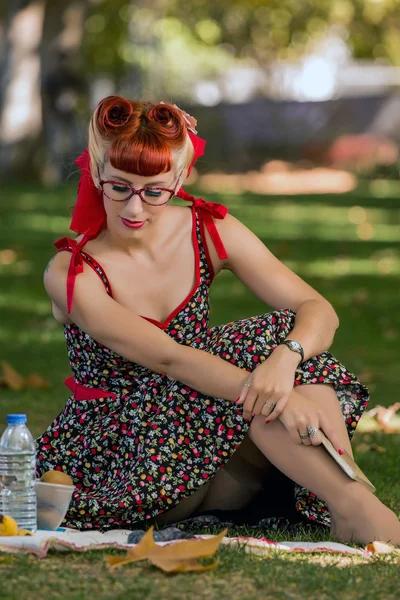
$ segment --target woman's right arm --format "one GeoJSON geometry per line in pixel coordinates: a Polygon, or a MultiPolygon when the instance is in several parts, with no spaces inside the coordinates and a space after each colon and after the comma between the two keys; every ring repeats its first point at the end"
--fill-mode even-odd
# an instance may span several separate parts
{"type": "MultiPolygon", "coordinates": [[[[129,360],[183,383],[207,395],[233,401],[237,399],[249,374],[218,357],[203,351],[176,342],[167,334],[156,326],[119,304],[106,293],[103,283],[90,267],[85,266],[84,271],[76,278],[72,311],[68,317],[92,338],[129,360]]],[[[70,253],[60,252],[46,270],[44,277],[45,288],[54,305],[67,315],[66,283],[70,257],[70,253]]]]}

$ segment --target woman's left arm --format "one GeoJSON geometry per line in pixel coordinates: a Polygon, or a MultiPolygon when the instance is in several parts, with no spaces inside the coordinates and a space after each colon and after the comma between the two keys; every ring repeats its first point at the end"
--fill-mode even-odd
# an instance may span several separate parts
{"type": "MultiPolygon", "coordinates": [[[[332,344],[335,332],[339,324],[338,318],[331,304],[316,291],[276,258],[266,247],[261,240],[239,221],[228,214],[225,220],[218,222],[218,228],[229,257],[219,267],[231,270],[253,293],[268,305],[276,309],[289,308],[296,312],[295,324],[288,338],[300,342],[303,348],[305,360],[327,350],[332,344]]],[[[241,394],[239,403],[244,403],[244,415],[250,417],[251,413],[260,414],[262,406],[266,403],[277,405],[268,418],[274,419],[281,413],[293,388],[295,373],[301,359],[300,354],[292,351],[285,344],[281,344],[274,351],[251,375],[251,388],[245,387],[241,394]]]]}

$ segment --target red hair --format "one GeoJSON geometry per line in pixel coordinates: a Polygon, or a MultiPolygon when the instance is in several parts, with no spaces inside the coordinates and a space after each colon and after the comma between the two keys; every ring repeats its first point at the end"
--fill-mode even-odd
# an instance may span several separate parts
{"type": "Polygon", "coordinates": [[[193,156],[193,148],[188,135],[187,125],[181,111],[172,105],[162,103],[154,105],[148,102],[130,101],[118,96],[109,96],[100,101],[91,119],[89,133],[89,150],[92,157],[99,165],[108,159],[113,167],[119,170],[143,176],[152,176],[171,170],[173,162],[172,151],[179,151],[186,155],[182,167],[189,166],[193,156]],[[102,150],[104,156],[99,156],[102,150]]]}

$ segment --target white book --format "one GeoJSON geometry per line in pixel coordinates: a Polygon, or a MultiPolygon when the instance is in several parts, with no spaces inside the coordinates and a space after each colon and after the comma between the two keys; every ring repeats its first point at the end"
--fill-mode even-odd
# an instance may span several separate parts
{"type": "Polygon", "coordinates": [[[321,430],[322,440],[322,444],[328,452],[334,459],[348,476],[354,480],[362,484],[373,493],[375,493],[376,489],[352,458],[344,449],[344,455],[339,455],[331,443],[321,430]]]}

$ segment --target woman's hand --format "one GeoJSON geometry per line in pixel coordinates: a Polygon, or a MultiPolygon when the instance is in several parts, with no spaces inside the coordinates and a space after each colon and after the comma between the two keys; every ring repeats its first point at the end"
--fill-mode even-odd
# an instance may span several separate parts
{"type": "Polygon", "coordinates": [[[253,415],[262,415],[267,416],[269,420],[274,420],[281,414],[293,389],[296,369],[300,360],[300,356],[283,345],[277,347],[265,361],[252,372],[244,385],[237,403],[239,405],[243,404],[243,415],[246,420],[250,420],[253,415]]]}
{"type": "Polygon", "coordinates": [[[321,404],[294,391],[293,391],[285,406],[284,410],[280,414],[279,419],[287,429],[294,443],[308,445],[320,445],[322,441],[321,429],[338,452],[342,447],[341,441],[330,424],[326,416],[321,409],[321,404]]]}

